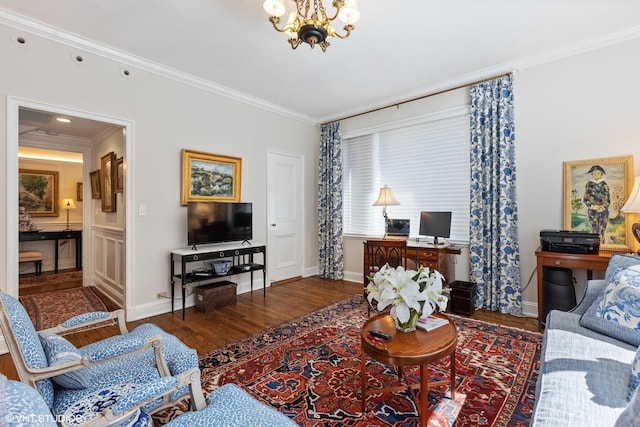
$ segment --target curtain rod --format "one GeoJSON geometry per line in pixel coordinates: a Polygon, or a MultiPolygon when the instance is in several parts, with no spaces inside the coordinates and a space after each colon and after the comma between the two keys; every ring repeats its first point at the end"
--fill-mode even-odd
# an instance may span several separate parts
{"type": "Polygon", "coordinates": [[[393,107],[398,107],[404,104],[424,99],[437,95],[460,89],[466,87],[481,83],[498,78],[507,76],[514,73],[510,71],[482,79],[448,88],[424,95],[416,97],[384,106],[359,113],[354,114],[327,122],[321,124],[322,125],[337,121],[345,120],[367,114],[393,107]]]}

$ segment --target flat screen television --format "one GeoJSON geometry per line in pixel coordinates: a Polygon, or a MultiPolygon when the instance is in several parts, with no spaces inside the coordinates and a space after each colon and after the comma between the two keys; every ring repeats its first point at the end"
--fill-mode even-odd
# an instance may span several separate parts
{"type": "Polygon", "coordinates": [[[188,244],[194,248],[198,245],[237,241],[248,241],[252,239],[252,203],[224,202],[188,202],[187,212],[188,244]]]}
{"type": "Polygon", "coordinates": [[[427,212],[423,211],[420,215],[419,235],[432,237],[434,238],[433,245],[439,245],[438,237],[446,238],[450,237],[451,220],[452,212],[427,212]]]}

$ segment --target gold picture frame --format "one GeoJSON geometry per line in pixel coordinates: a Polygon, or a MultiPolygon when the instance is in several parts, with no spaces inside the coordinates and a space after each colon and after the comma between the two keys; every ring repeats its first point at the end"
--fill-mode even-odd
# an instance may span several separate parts
{"type": "Polygon", "coordinates": [[[90,176],[91,192],[92,199],[100,199],[101,197],[101,184],[100,186],[101,178],[101,170],[97,170],[95,171],[90,172],[90,176]]]}
{"type": "Polygon", "coordinates": [[[241,168],[242,158],[233,157],[194,151],[182,149],[182,158],[181,204],[186,206],[188,202],[215,201],[240,202],[241,194],[241,168]]]}
{"type": "Polygon", "coordinates": [[[59,173],[56,171],[49,171],[26,169],[19,169],[19,175],[18,179],[19,187],[19,206],[24,207],[27,213],[34,217],[59,216],[58,210],[59,204],[58,196],[59,180],[59,173]]]}
{"type": "Polygon", "coordinates": [[[115,192],[118,193],[123,193],[124,187],[124,165],[123,158],[121,155],[116,161],[116,179],[115,192]]]}
{"type": "Polygon", "coordinates": [[[626,215],[619,211],[629,196],[633,183],[633,155],[616,157],[563,162],[563,228],[566,230],[596,233],[601,236],[600,249],[614,251],[628,251],[631,246],[630,224],[626,215]]]}
{"type": "Polygon", "coordinates": [[[116,157],[114,152],[112,151],[101,157],[101,196],[102,204],[101,202],[102,212],[116,212],[116,196],[115,189],[116,169],[115,165],[116,157]]]}
{"type": "Polygon", "coordinates": [[[83,183],[81,182],[77,182],[76,187],[76,201],[83,201],[83,183]]]}

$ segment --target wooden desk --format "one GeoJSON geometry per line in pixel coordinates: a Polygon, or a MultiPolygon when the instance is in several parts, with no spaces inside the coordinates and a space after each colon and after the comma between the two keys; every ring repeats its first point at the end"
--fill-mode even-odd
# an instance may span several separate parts
{"type": "Polygon", "coordinates": [[[407,263],[407,268],[416,268],[420,266],[424,266],[439,271],[445,278],[444,284],[448,284],[455,281],[455,261],[452,255],[461,255],[461,250],[455,246],[437,247],[423,245],[412,241],[407,243],[407,259],[416,264],[412,267],[411,263],[407,263]]]}
{"type": "MultiPolygon", "coordinates": [[[[460,248],[453,246],[436,246],[423,244],[413,241],[406,241],[406,257],[404,265],[410,269],[416,269],[421,266],[427,267],[432,270],[437,270],[445,277],[444,285],[451,283],[455,280],[455,260],[453,256],[462,254],[460,248]]],[[[369,261],[367,258],[367,243],[370,241],[364,241],[363,272],[363,280],[365,288],[368,283],[367,275],[372,273],[369,267],[369,261]]]]}
{"type": "Polygon", "coordinates": [[[613,252],[600,250],[598,254],[578,254],[543,251],[539,247],[535,252],[537,259],[537,275],[538,297],[538,323],[539,329],[541,332],[544,319],[542,319],[543,309],[543,267],[547,266],[552,267],[559,267],[573,269],[583,269],[587,270],[587,277],[590,281],[593,277],[593,271],[606,271],[610,258],[614,255],[621,252],[613,252]]]}
{"type": "Polygon", "coordinates": [[[50,240],[48,241],[55,241],[55,273],[58,273],[59,255],[59,241],[73,239],[76,243],[75,248],[76,266],[76,270],[82,270],[82,230],[70,230],[66,231],[23,231],[19,232],[19,242],[50,240]]]}
{"type": "Polygon", "coordinates": [[[450,385],[451,399],[455,401],[455,354],[458,336],[456,327],[450,319],[448,324],[427,332],[421,329],[411,332],[401,332],[396,330],[393,318],[387,313],[382,313],[367,320],[361,330],[361,410],[365,414],[366,406],[366,395],[371,394],[379,394],[385,392],[407,390],[417,404],[422,427],[426,427],[429,421],[428,412],[428,392],[429,386],[445,384],[450,385]],[[398,375],[405,384],[383,388],[374,388],[367,390],[366,360],[367,355],[383,363],[398,366],[398,375]],[[450,379],[430,382],[428,376],[428,364],[450,355],[450,379]],[[417,366],[420,365],[420,383],[409,383],[403,372],[404,366],[417,366]],[[368,333],[371,330],[378,330],[390,335],[391,339],[384,344],[379,344],[371,340],[368,333]],[[420,392],[418,397],[415,392],[416,388],[420,392]]]}

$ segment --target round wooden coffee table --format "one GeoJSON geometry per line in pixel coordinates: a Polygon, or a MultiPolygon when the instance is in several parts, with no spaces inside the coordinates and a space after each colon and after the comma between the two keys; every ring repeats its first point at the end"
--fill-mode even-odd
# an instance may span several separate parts
{"type": "MultiPolygon", "coordinates": [[[[365,414],[365,403],[367,395],[400,390],[408,390],[418,406],[422,427],[426,426],[428,421],[428,389],[430,384],[428,377],[428,367],[429,363],[450,355],[450,380],[451,398],[455,400],[455,353],[457,342],[457,329],[451,320],[445,325],[428,332],[418,328],[415,332],[401,332],[396,330],[393,318],[387,313],[382,313],[367,320],[362,327],[361,334],[362,363],[361,368],[361,409],[365,414]],[[406,384],[387,388],[367,390],[366,367],[367,355],[383,363],[397,366],[400,379],[406,384]],[[411,383],[404,377],[403,366],[420,366],[420,383],[411,383]],[[384,344],[377,343],[369,338],[369,330],[380,330],[392,338],[384,344]],[[419,399],[416,399],[416,389],[420,390],[419,399]]],[[[432,386],[446,384],[447,381],[430,382],[432,386]]]]}

